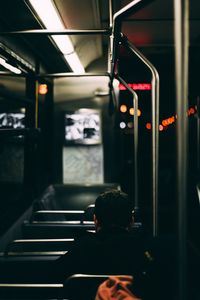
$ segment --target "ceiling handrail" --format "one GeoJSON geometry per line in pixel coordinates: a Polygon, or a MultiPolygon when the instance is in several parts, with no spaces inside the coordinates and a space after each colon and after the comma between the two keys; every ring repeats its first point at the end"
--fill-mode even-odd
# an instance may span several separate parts
{"type": "Polygon", "coordinates": [[[26,34],[33,35],[35,34],[40,35],[94,35],[99,34],[104,35],[109,35],[110,33],[110,29],[69,29],[57,30],[39,29],[30,29],[28,30],[10,31],[0,32],[0,36],[5,35],[28,35],[26,34]]]}
{"type": "Polygon", "coordinates": [[[110,49],[111,53],[110,54],[111,60],[110,58],[111,64],[110,70],[111,76],[111,83],[114,78],[115,68],[115,67],[117,56],[117,52],[119,44],[120,35],[121,31],[121,24],[123,19],[138,11],[142,8],[146,6],[146,5],[155,0],[133,0],[133,1],[115,13],[113,17],[113,24],[112,31],[110,39],[110,44],[111,42],[110,49]]]}

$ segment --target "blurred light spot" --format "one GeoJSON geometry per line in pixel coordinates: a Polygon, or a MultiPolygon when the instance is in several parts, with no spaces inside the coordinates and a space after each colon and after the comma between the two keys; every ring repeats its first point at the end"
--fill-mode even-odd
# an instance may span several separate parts
{"type": "Polygon", "coordinates": [[[128,122],[127,126],[129,127],[127,128],[133,128],[133,122],[128,122]]]}
{"type": "Polygon", "coordinates": [[[163,125],[159,125],[159,131],[163,131],[164,128],[163,125]]]}
{"type": "Polygon", "coordinates": [[[120,128],[123,129],[126,127],[126,126],[125,122],[120,122],[120,128]]]}
{"type": "MultiPolygon", "coordinates": [[[[130,115],[134,115],[134,108],[130,108],[129,111],[130,115]]],[[[139,109],[138,108],[137,113],[138,117],[141,116],[141,110],[139,109]]]]}
{"type": "Polygon", "coordinates": [[[38,90],[39,94],[43,95],[47,94],[48,90],[47,84],[40,84],[39,87],[39,92],[38,90]]]}
{"type": "Polygon", "coordinates": [[[151,128],[151,123],[146,123],[146,128],[150,130],[151,128]]]}
{"type": "Polygon", "coordinates": [[[124,113],[127,111],[127,106],[123,104],[120,106],[120,110],[123,114],[124,113]]]}

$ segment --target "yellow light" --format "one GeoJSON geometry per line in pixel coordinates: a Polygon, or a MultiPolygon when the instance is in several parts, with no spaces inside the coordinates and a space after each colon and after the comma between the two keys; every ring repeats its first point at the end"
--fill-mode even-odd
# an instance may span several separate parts
{"type": "Polygon", "coordinates": [[[127,106],[123,104],[120,106],[120,110],[123,114],[124,113],[127,111],[127,106]]]}
{"type": "Polygon", "coordinates": [[[47,94],[48,90],[47,84],[40,84],[39,87],[39,94],[43,95],[47,94]]]}
{"type": "MultiPolygon", "coordinates": [[[[133,117],[134,113],[134,108],[130,108],[129,111],[130,115],[132,115],[133,117]]],[[[137,113],[138,117],[141,116],[141,110],[139,109],[138,108],[137,113]]]]}

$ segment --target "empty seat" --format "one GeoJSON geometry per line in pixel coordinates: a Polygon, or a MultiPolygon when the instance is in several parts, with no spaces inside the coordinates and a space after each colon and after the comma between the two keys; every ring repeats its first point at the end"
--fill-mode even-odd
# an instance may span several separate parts
{"type": "MultiPolygon", "coordinates": [[[[3,283],[53,283],[56,279],[53,271],[55,267],[56,261],[58,257],[54,256],[38,256],[40,257],[34,256],[9,256],[5,257],[0,257],[0,282],[3,283]]],[[[57,283],[62,282],[59,280],[57,280],[57,283]]]]}
{"type": "Polygon", "coordinates": [[[0,283],[0,299],[4,300],[5,299],[27,299],[25,300],[32,299],[46,299],[44,300],[51,299],[62,299],[63,289],[63,284],[39,284],[33,283],[29,284],[23,283],[19,284],[7,283],[0,283]]]}
{"type": "Polygon", "coordinates": [[[75,224],[67,222],[68,221],[58,222],[36,222],[36,221],[33,223],[25,222],[22,226],[22,233],[24,238],[34,239],[37,238],[51,238],[49,239],[56,238],[75,238],[84,235],[88,230],[90,231],[94,231],[95,229],[94,223],[90,224],[81,224],[81,222],[75,224]]]}
{"type": "Polygon", "coordinates": [[[20,240],[15,240],[8,244],[8,245],[5,250],[5,255],[14,255],[22,253],[28,253],[31,255],[38,254],[42,255],[42,252],[50,252],[50,253],[54,251],[69,251],[74,241],[74,239],[22,239],[20,240]]]}
{"type": "Polygon", "coordinates": [[[63,221],[61,220],[72,221],[78,220],[80,221],[84,220],[85,211],[83,210],[42,210],[38,211],[35,211],[32,216],[31,221],[63,221]]]}
{"type": "Polygon", "coordinates": [[[110,189],[120,189],[119,185],[115,183],[106,183],[102,184],[98,184],[92,185],[88,184],[82,185],[74,184],[55,184],[48,187],[41,196],[34,203],[34,211],[41,210],[83,210],[89,205],[94,203],[98,195],[103,192],[110,189]]]}

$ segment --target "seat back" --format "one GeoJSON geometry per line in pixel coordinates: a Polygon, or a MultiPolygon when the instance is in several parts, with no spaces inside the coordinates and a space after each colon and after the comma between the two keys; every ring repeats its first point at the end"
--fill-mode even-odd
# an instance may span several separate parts
{"type": "Polygon", "coordinates": [[[69,223],[66,221],[62,221],[64,222],[35,222],[33,223],[25,222],[22,227],[22,233],[24,238],[34,239],[38,239],[40,238],[45,239],[70,238],[75,238],[84,235],[87,231],[91,231],[95,230],[95,225],[93,224],[75,224],[69,223]]]}
{"type": "Polygon", "coordinates": [[[86,207],[91,204],[94,204],[96,199],[99,194],[107,190],[114,189],[120,189],[119,185],[115,183],[106,183],[102,184],[97,184],[93,185],[87,184],[83,185],[75,184],[55,184],[48,187],[41,196],[41,197],[37,199],[34,203],[34,210],[85,210],[86,207]]]}
{"type": "Polygon", "coordinates": [[[109,275],[95,275],[79,274],[75,274],[66,279],[64,283],[64,295],[65,295],[67,299],[74,300],[94,300],[99,285],[109,277],[109,275]]]}
{"type": "Polygon", "coordinates": [[[72,239],[27,239],[15,240],[8,244],[8,245],[5,250],[5,255],[14,255],[22,253],[27,253],[27,252],[32,254],[36,252],[37,253],[47,252],[58,251],[69,251],[74,241],[74,239],[70,238],[72,239]]]}
{"type": "Polygon", "coordinates": [[[32,216],[31,221],[63,221],[61,220],[70,221],[83,221],[84,219],[85,214],[84,210],[38,210],[40,211],[35,211],[32,216]]]}
{"type": "Polygon", "coordinates": [[[8,299],[12,300],[23,299],[29,300],[34,299],[41,299],[45,300],[50,299],[61,299],[61,297],[63,290],[63,285],[61,284],[27,284],[23,283],[19,284],[9,283],[0,283],[0,299],[8,299]]]}

